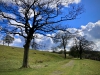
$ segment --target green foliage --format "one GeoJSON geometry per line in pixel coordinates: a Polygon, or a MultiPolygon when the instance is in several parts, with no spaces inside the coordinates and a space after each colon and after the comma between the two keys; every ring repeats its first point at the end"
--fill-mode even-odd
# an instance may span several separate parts
{"type": "Polygon", "coordinates": [[[8,47],[10,43],[13,43],[14,39],[15,38],[7,34],[3,39],[4,42],[8,44],[8,47]]]}
{"type": "Polygon", "coordinates": [[[77,58],[79,57],[79,50],[77,50],[76,46],[75,46],[71,47],[71,48],[69,52],[69,55],[74,57],[77,58]]]}
{"type": "MultiPolygon", "coordinates": [[[[89,59],[96,60],[100,61],[100,51],[96,51],[88,50],[83,50],[83,52],[82,57],[86,59],[89,59]]],[[[76,46],[72,46],[69,52],[69,55],[74,57],[75,58],[79,58],[80,54],[79,56],[79,50],[77,50],[76,46]]]]}

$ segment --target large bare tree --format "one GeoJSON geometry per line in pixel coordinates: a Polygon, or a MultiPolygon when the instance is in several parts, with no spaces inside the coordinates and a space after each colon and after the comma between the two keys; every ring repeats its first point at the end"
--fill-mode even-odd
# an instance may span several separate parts
{"type": "Polygon", "coordinates": [[[11,34],[17,34],[23,37],[24,37],[25,41],[24,50],[23,62],[22,66],[23,68],[27,68],[28,66],[28,57],[30,44],[32,39],[36,38],[37,37],[33,34],[40,33],[38,34],[43,34],[57,30],[62,30],[63,28],[60,23],[63,21],[71,20],[76,19],[76,18],[79,14],[83,13],[83,6],[79,5],[72,4],[68,9],[67,11],[66,9],[66,13],[63,14],[62,10],[63,10],[64,5],[68,5],[69,1],[68,3],[69,0],[65,0],[63,1],[65,2],[61,2],[64,0],[11,0],[7,1],[8,0],[4,1],[6,0],[0,0],[0,16],[3,23],[1,24],[3,24],[2,29],[3,30],[10,33],[11,34]]]}

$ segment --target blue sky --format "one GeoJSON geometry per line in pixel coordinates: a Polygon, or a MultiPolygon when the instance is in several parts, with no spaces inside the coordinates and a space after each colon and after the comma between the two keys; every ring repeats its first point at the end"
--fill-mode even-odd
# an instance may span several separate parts
{"type": "MultiPolygon", "coordinates": [[[[84,13],[80,14],[77,18],[78,19],[68,21],[64,21],[63,24],[68,25],[69,28],[70,26],[69,30],[73,31],[72,32],[76,30],[79,30],[79,34],[83,36],[86,36],[87,39],[91,41],[95,41],[93,42],[96,43],[98,49],[100,52],[100,41],[99,43],[100,39],[100,7],[99,9],[100,5],[100,0],[75,0],[75,2],[83,5],[84,7],[84,11],[85,9],[84,13]]],[[[42,48],[45,50],[50,50],[53,45],[55,45],[53,42],[52,38],[44,36],[40,34],[38,34],[39,37],[43,37],[40,39],[35,40],[38,42],[36,43],[43,44],[44,44],[46,48],[42,48]]],[[[23,38],[18,35],[16,35],[14,42],[10,45],[12,46],[23,47],[24,42],[22,41],[24,41],[23,38]]],[[[70,48],[72,46],[73,42],[74,41],[70,40],[67,47],[65,48],[70,48]]],[[[53,33],[51,34],[46,34],[50,36],[54,35],[54,33],[53,33]]],[[[9,14],[9,15],[14,17],[14,15],[9,14]]],[[[1,33],[0,36],[3,36],[1,33]]],[[[9,0],[5,0],[6,2],[9,0]]],[[[61,0],[63,1],[65,0],[61,0]]],[[[2,41],[1,39],[0,41],[2,41]]]]}
{"type": "Polygon", "coordinates": [[[100,0],[81,0],[81,4],[83,4],[85,11],[85,12],[78,16],[77,19],[66,22],[68,23],[70,27],[80,28],[82,26],[80,25],[85,25],[89,23],[89,22],[93,22],[93,23],[98,21],[99,19],[100,21],[100,0]]]}

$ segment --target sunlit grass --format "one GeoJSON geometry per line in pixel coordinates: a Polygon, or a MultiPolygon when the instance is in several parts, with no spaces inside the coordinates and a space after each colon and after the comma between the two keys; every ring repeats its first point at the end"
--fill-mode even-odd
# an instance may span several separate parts
{"type": "Polygon", "coordinates": [[[100,61],[91,60],[85,59],[81,60],[77,59],[64,59],[61,55],[53,53],[40,51],[32,50],[30,50],[29,55],[29,64],[31,68],[25,69],[18,69],[21,67],[23,58],[23,48],[17,48],[5,46],[0,46],[0,75],[100,75],[100,61]]]}

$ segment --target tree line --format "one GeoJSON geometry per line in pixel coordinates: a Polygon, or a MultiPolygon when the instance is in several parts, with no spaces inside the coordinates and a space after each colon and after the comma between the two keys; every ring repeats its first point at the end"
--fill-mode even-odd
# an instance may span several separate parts
{"type": "Polygon", "coordinates": [[[68,43],[68,40],[73,39],[73,44],[72,47],[70,48],[70,51],[67,54],[69,54],[71,56],[75,57],[75,58],[80,58],[81,60],[82,58],[91,58],[92,59],[92,57],[94,58],[95,57],[96,58],[97,57],[98,60],[99,55],[95,52],[95,50],[94,50],[96,48],[96,44],[93,41],[90,41],[85,38],[84,36],[81,35],[77,35],[78,33],[77,31],[75,33],[72,33],[66,30],[66,31],[61,31],[55,34],[55,36],[53,40],[56,44],[59,43],[59,45],[55,47],[52,48],[53,49],[53,52],[56,52],[57,51],[57,49],[63,49],[57,53],[64,53],[64,55],[66,59],[66,47],[69,43],[68,43]],[[94,54],[92,53],[95,52],[94,54]],[[93,57],[92,54],[93,54],[93,57]],[[95,54],[95,56],[94,55],[95,54]],[[97,55],[97,56],[96,56],[97,55]],[[98,56],[98,57],[97,56],[98,56]]]}

